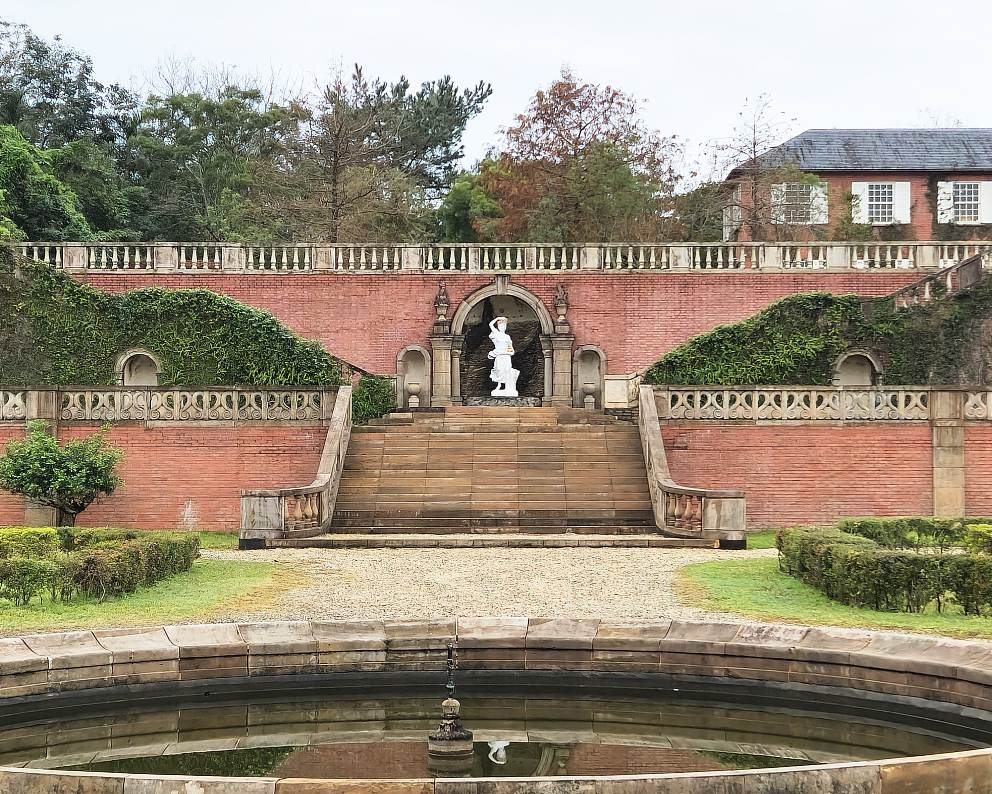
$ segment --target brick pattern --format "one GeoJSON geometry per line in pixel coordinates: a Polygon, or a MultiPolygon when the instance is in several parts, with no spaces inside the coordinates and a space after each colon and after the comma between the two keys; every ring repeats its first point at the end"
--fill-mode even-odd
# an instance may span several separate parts
{"type": "Polygon", "coordinates": [[[681,485],[710,488],[738,488],[746,491],[748,527],[755,528],[835,520],[841,517],[863,515],[932,515],[932,462],[930,425],[925,423],[883,423],[836,426],[789,424],[752,425],[716,422],[676,423],[661,424],[672,478],[681,485]]]}
{"type": "MultiPolygon", "coordinates": [[[[112,427],[109,441],[125,449],[126,456],[120,471],[125,484],[110,496],[100,498],[77,518],[80,526],[113,526],[150,529],[187,528],[234,531],[240,527],[240,493],[241,489],[283,487],[311,482],[318,465],[326,432],[323,427],[280,426],[214,427],[200,425],[145,427],[139,424],[122,424],[112,427]]],[[[60,441],[77,438],[92,432],[94,428],[75,425],[60,427],[60,441]]],[[[22,517],[8,523],[20,523],[22,517]]]]}
{"type": "Polygon", "coordinates": [[[964,429],[965,501],[968,514],[974,516],[992,516],[992,424],[967,424],[964,429]]]}
{"type": "MultiPolygon", "coordinates": [[[[720,324],[741,321],[786,295],[815,291],[872,296],[888,294],[919,279],[916,271],[853,272],[841,273],[763,273],[747,272],[643,273],[570,272],[543,274],[513,274],[512,281],[535,293],[550,311],[558,282],[566,282],[570,306],[568,315],[577,345],[596,344],[605,351],[609,373],[625,373],[644,368],[681,343],[720,324]]],[[[257,275],[89,273],[82,280],[114,294],[141,287],[206,288],[270,312],[303,337],[319,340],[329,351],[358,366],[379,373],[395,373],[397,353],[410,343],[430,347],[428,336],[434,318],[433,303],[439,281],[444,280],[451,302],[450,317],[465,297],[493,280],[491,274],[414,273],[257,275]]]]}

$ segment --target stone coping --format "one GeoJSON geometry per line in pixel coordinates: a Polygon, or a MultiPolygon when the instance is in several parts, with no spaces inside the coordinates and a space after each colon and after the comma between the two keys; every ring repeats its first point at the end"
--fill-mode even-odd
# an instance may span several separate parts
{"type": "MultiPolygon", "coordinates": [[[[4,699],[41,697],[101,688],[150,684],[273,675],[437,671],[444,670],[447,643],[457,641],[461,669],[513,671],[550,670],[722,677],[813,687],[840,687],[900,698],[916,698],[946,703],[974,716],[992,709],[992,643],[860,630],[751,624],[494,617],[422,621],[317,621],[187,625],[141,629],[78,631],[0,639],[0,707],[4,699]]],[[[539,791],[549,794],[787,794],[828,791],[834,794],[925,794],[992,791],[992,753],[992,749],[911,758],[766,770],[577,778],[383,781],[187,778],[0,768],[0,793],[71,792],[75,794],[235,794],[350,794],[361,790],[387,794],[504,794],[539,791]]]]}

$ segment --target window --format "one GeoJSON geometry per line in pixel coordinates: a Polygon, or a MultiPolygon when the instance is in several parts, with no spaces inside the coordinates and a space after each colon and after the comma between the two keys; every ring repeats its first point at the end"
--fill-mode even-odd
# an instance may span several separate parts
{"type": "Polygon", "coordinates": [[[958,223],[978,223],[980,216],[980,186],[978,182],[953,182],[953,213],[954,221],[958,223]]]}
{"type": "Polygon", "coordinates": [[[783,201],[781,209],[782,221],[787,224],[810,224],[812,220],[812,214],[811,210],[813,193],[812,185],[800,183],[786,183],[784,186],[783,201]]]}
{"type": "Polygon", "coordinates": [[[878,184],[869,184],[867,192],[867,219],[869,223],[884,224],[894,222],[894,206],[893,185],[889,183],[880,183],[878,184]]]}

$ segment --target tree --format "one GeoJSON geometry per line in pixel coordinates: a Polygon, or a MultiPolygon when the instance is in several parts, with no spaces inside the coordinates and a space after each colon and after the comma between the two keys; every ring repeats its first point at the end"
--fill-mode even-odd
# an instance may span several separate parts
{"type": "Polygon", "coordinates": [[[503,148],[492,156],[493,163],[482,172],[483,184],[497,198],[504,215],[503,232],[510,237],[566,242],[596,241],[613,238],[642,239],[654,236],[665,222],[677,176],[672,162],[679,149],[676,140],[648,128],[641,117],[641,102],[615,88],[580,82],[567,70],[545,91],[537,91],[526,113],[517,117],[516,124],[505,131],[503,148]]]}
{"type": "Polygon", "coordinates": [[[340,74],[322,90],[318,101],[295,103],[301,124],[290,145],[286,164],[273,164],[271,209],[289,219],[293,236],[332,242],[374,240],[387,235],[399,240],[422,228],[429,203],[438,198],[454,177],[454,167],[462,154],[461,137],[468,121],[481,110],[492,89],[485,83],[459,91],[448,77],[423,84],[416,93],[410,93],[410,84],[403,76],[394,84],[366,77],[357,64],[349,79],[340,74]]]}
{"type": "Polygon", "coordinates": [[[108,130],[104,117],[113,99],[126,92],[118,86],[105,87],[93,78],[93,64],[90,58],[63,44],[58,36],[49,43],[34,34],[27,26],[0,21],[0,123],[15,126],[29,141],[43,148],[55,148],[86,136],[98,137],[108,130]]]}
{"type": "Polygon", "coordinates": [[[61,446],[50,433],[47,423],[41,420],[28,422],[26,439],[9,441],[0,460],[0,488],[57,509],[59,525],[74,526],[77,515],[102,494],[110,494],[124,482],[116,473],[117,466],[123,458],[123,451],[107,442],[108,427],[85,438],[72,440],[61,446]]]}
{"type": "Polygon", "coordinates": [[[131,223],[132,200],[140,190],[125,184],[110,155],[91,138],[83,138],[72,142],[59,149],[50,150],[48,156],[54,175],[76,195],[78,206],[92,228],[105,240],[136,239],[137,232],[129,228],[131,223]]]}
{"type": "Polygon", "coordinates": [[[500,216],[500,208],[494,197],[484,188],[478,175],[465,172],[456,179],[442,201],[437,212],[440,240],[444,242],[486,242],[495,240],[500,216]]]}
{"type": "Polygon", "coordinates": [[[0,126],[0,234],[6,234],[9,239],[24,239],[54,241],[69,240],[89,240],[93,231],[79,209],[76,195],[52,173],[52,165],[49,157],[26,140],[17,129],[11,126],[0,126]]]}

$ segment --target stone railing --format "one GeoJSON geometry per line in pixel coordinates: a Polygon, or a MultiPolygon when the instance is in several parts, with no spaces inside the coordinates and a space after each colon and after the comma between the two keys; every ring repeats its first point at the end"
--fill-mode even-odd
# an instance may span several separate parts
{"type": "Polygon", "coordinates": [[[653,388],[660,420],[723,420],[760,422],[767,421],[871,421],[930,420],[934,392],[945,391],[944,387],[901,387],[866,389],[859,387],[779,387],[775,386],[709,387],[658,386],[653,388]]]}
{"type": "Polygon", "coordinates": [[[796,270],[827,271],[864,270],[936,270],[962,261],[992,246],[992,241],[918,241],[910,242],[611,243],[559,244],[508,243],[492,244],[324,244],[244,245],[221,242],[211,243],[171,242],[111,244],[28,242],[12,246],[24,256],[75,273],[128,271],[167,273],[193,271],[228,273],[358,272],[427,271],[452,272],[596,270],[615,271],[704,271],[717,270],[788,271],[796,270]]]}
{"type": "Polygon", "coordinates": [[[0,421],[44,419],[60,423],[141,421],[148,422],[318,422],[329,418],[335,399],[336,387],[291,389],[279,388],[213,388],[195,389],[148,387],[63,387],[53,388],[0,390],[0,421]]]}
{"type": "Polygon", "coordinates": [[[310,485],[270,490],[241,491],[241,517],[240,548],[263,548],[266,539],[304,537],[321,534],[330,524],[352,429],[352,386],[343,386],[338,389],[316,477],[310,485]]]}
{"type": "Polygon", "coordinates": [[[652,504],[656,525],[668,533],[686,537],[718,538],[721,548],[743,548],[745,544],[746,507],[744,491],[692,488],[679,485],[672,480],[661,434],[657,406],[652,386],[640,386],[638,397],[638,423],[652,504]]]}
{"type": "MultiPolygon", "coordinates": [[[[227,694],[285,686],[290,693],[337,681],[345,686],[442,687],[448,643],[458,645],[461,686],[483,692],[507,682],[588,693],[610,686],[696,693],[736,687],[745,695],[803,700],[828,708],[832,702],[856,704],[863,714],[940,714],[958,726],[989,721],[992,645],[986,642],[835,628],[654,620],[636,623],[586,619],[460,617],[456,619],[225,623],[47,634],[0,639],[0,713],[14,727],[3,751],[31,750],[39,727],[24,728],[35,708],[58,709],[65,697],[74,717],[86,714],[86,703],[124,702],[137,711],[147,696],[160,703],[171,694],[217,703],[227,694]]],[[[0,767],[0,791],[33,794],[57,792],[147,794],[176,791],[221,794],[348,794],[363,791],[397,794],[694,794],[831,792],[835,794],[985,793],[992,776],[992,748],[947,753],[767,769],[722,770],[714,772],[530,778],[454,778],[387,780],[196,777],[77,772],[39,768],[34,755],[19,766],[0,767]]],[[[146,723],[147,738],[174,749],[185,738],[200,741],[200,749],[228,749],[259,746],[255,738],[281,717],[269,707],[255,724],[240,710],[240,733],[217,736],[192,719],[190,726],[146,723]]],[[[83,735],[52,735],[44,746],[58,753],[76,752],[75,763],[86,763],[102,751],[119,754],[132,745],[146,751],[126,726],[113,733],[91,720],[83,735]]],[[[382,715],[352,707],[349,720],[373,737],[391,727],[382,715]]],[[[326,742],[328,737],[291,722],[283,731],[294,743],[326,742]]],[[[581,724],[586,734],[610,721],[607,713],[581,724]]],[[[332,711],[319,730],[334,724],[332,711]]]]}
{"type": "Polygon", "coordinates": [[[983,279],[983,263],[984,255],[976,255],[948,267],[915,283],[894,292],[892,296],[897,307],[904,308],[914,305],[926,304],[937,298],[952,295],[977,285],[983,279]]]}

